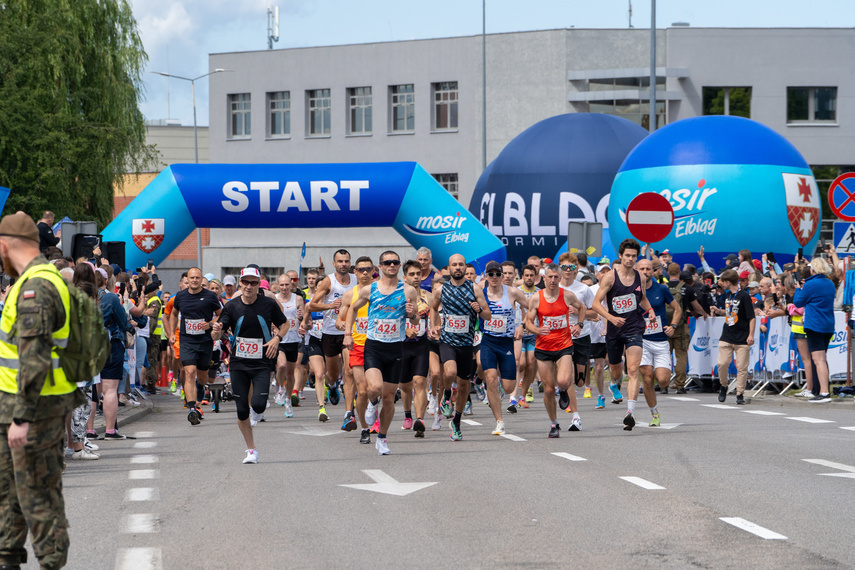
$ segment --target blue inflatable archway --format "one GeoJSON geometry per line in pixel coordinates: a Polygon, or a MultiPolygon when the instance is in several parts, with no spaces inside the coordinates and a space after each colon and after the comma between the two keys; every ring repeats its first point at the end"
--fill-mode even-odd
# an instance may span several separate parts
{"type": "Polygon", "coordinates": [[[416,162],[394,163],[312,164],[174,164],[162,171],[102,232],[104,241],[126,241],[126,267],[140,267],[150,259],[159,265],[195,228],[310,228],[393,227],[415,248],[428,247],[440,266],[453,254],[459,253],[481,270],[488,260],[504,261],[506,256],[505,246],[416,162]]]}

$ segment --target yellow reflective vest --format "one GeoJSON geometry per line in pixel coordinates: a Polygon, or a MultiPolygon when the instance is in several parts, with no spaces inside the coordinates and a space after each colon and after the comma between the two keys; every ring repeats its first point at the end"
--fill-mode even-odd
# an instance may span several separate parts
{"type": "Polygon", "coordinates": [[[0,391],[13,394],[19,392],[17,379],[19,368],[18,348],[15,337],[16,329],[18,296],[23,285],[28,279],[36,275],[50,282],[59,291],[66,317],[62,327],[52,333],[53,343],[51,350],[52,371],[47,374],[40,396],[50,396],[67,394],[76,390],[76,384],[69,381],[59,363],[58,348],[65,348],[68,344],[71,310],[69,294],[66,283],[52,264],[33,266],[24,273],[11,289],[6,301],[0,323],[0,391]]]}
{"type": "MultiPolygon", "coordinates": [[[[151,331],[150,336],[153,339],[161,336],[162,332],[162,317],[164,308],[162,303],[159,298],[155,295],[146,302],[146,306],[148,307],[156,301],[160,302],[160,308],[159,313],[156,318],[156,327],[149,330],[151,331]]],[[[153,317],[149,317],[150,321],[153,317]]]]}

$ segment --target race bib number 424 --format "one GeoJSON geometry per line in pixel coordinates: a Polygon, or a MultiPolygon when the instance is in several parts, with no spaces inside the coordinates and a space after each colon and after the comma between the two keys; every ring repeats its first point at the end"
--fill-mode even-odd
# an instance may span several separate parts
{"type": "Polygon", "coordinates": [[[375,336],[378,340],[393,341],[400,340],[400,322],[396,319],[376,319],[374,322],[374,330],[375,336]]]}

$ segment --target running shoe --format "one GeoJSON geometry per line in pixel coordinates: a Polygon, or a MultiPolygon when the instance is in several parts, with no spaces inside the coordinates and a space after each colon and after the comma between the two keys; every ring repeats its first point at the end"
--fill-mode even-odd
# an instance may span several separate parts
{"type": "Polygon", "coordinates": [[[242,462],[244,464],[258,464],[258,454],[257,450],[253,449],[246,449],[246,456],[242,462]]]}
{"type": "Polygon", "coordinates": [[[250,409],[250,423],[251,427],[254,427],[259,423],[261,414],[257,414],[253,409],[250,409]]]}
{"type": "Polygon", "coordinates": [[[400,402],[401,397],[401,393],[400,389],[397,389],[395,395],[394,402],[396,405],[399,400],[400,402]]]}
{"type": "MultiPolygon", "coordinates": [[[[196,408],[197,413],[199,414],[199,418],[200,420],[204,420],[205,419],[203,410],[200,408],[196,408]]],[[[263,413],[259,415],[261,416],[259,421],[264,421],[263,413]]]]}
{"type": "Polygon", "coordinates": [[[649,424],[650,427],[659,427],[661,426],[659,414],[653,414],[652,419],[649,424]]]}
{"type": "Polygon", "coordinates": [[[424,438],[425,426],[424,422],[420,419],[416,419],[414,423],[412,428],[414,433],[414,437],[419,438],[424,438]]]}
{"type": "Polygon", "coordinates": [[[284,414],[286,418],[292,418],[294,415],[293,408],[290,401],[286,401],[284,414]]]}
{"type": "Polygon", "coordinates": [[[538,392],[541,393],[543,393],[544,389],[542,381],[538,380],[537,383],[538,392]]]}
{"type": "Polygon", "coordinates": [[[583,394],[583,399],[588,399],[592,398],[592,395],[590,387],[586,387],[583,394]]]}
{"type": "Polygon", "coordinates": [[[635,425],[635,420],[632,413],[627,412],[623,420],[624,427],[622,428],[626,431],[631,431],[635,425]]]}
{"type": "Polygon", "coordinates": [[[401,429],[404,430],[408,430],[413,429],[413,419],[411,418],[405,418],[401,429]]]}
{"type": "Polygon", "coordinates": [[[325,407],[326,406],[321,406],[319,409],[318,415],[318,419],[320,422],[324,422],[328,421],[329,418],[326,412],[325,407]]]}
{"type": "Polygon", "coordinates": [[[666,395],[669,393],[669,389],[667,385],[661,388],[661,394],[666,395]]]}
{"type": "Polygon", "coordinates": [[[525,400],[527,399],[523,399],[519,401],[519,404],[521,408],[529,409],[530,407],[529,403],[525,400]]]}
{"type": "Polygon", "coordinates": [[[467,401],[467,402],[464,408],[463,415],[473,415],[471,401],[467,401]]]}
{"type": "Polygon", "coordinates": [[[88,450],[85,446],[84,448],[78,451],[74,451],[70,456],[67,455],[70,459],[75,460],[96,460],[100,458],[100,456],[92,451],[88,450]]]}
{"type": "Polygon", "coordinates": [[[329,402],[335,406],[339,404],[340,400],[340,394],[337,380],[329,389],[329,402]]]}
{"type": "Polygon", "coordinates": [[[379,417],[373,424],[370,429],[371,433],[375,433],[375,434],[379,433],[380,426],[379,421],[379,417]]]}
{"type": "Polygon", "coordinates": [[[297,391],[295,389],[290,396],[291,404],[294,407],[299,407],[300,405],[300,397],[297,391]]]}
{"type": "Polygon", "coordinates": [[[744,405],[745,403],[744,397],[742,394],[738,394],[736,397],[736,404],[739,405],[744,405]]]}
{"type": "Polygon", "coordinates": [[[526,403],[532,403],[534,399],[532,386],[530,386],[526,393],[525,400],[526,403]]]}
{"type": "Polygon", "coordinates": [[[795,394],[796,397],[811,398],[815,395],[809,390],[805,389],[795,394]]]}
{"type": "Polygon", "coordinates": [[[559,438],[560,436],[560,427],[558,423],[554,423],[556,424],[553,424],[549,432],[548,438],[559,438]]]}
{"type": "Polygon", "coordinates": [[[118,430],[115,430],[114,433],[105,433],[103,440],[125,440],[126,438],[124,435],[120,434],[118,430]]]}
{"type": "Polygon", "coordinates": [[[365,422],[370,425],[374,423],[379,420],[380,402],[378,397],[378,402],[379,403],[375,404],[369,400],[366,409],[364,416],[365,422]]]}
{"type": "Polygon", "coordinates": [[[509,406],[507,407],[507,411],[512,414],[518,413],[517,412],[517,402],[515,399],[511,399],[510,402],[509,406]]]}
{"type": "Polygon", "coordinates": [[[389,455],[390,453],[389,447],[388,447],[386,438],[377,438],[375,445],[375,447],[378,451],[378,455],[382,456],[383,455],[389,455]]]}
{"type": "Polygon", "coordinates": [[[283,406],[285,402],[285,396],[284,391],[283,389],[279,389],[276,394],[274,400],[275,404],[280,405],[278,406],[283,406]]]}
{"type": "Polygon", "coordinates": [[[569,395],[566,390],[560,390],[559,395],[558,402],[560,409],[565,410],[567,409],[570,403],[569,395]]]}
{"type": "Polygon", "coordinates": [[[427,411],[427,415],[436,415],[437,401],[436,396],[430,393],[427,411]]]}
{"type": "Polygon", "coordinates": [[[826,393],[821,393],[813,397],[808,400],[809,402],[814,403],[826,403],[831,402],[830,394],[826,393]]]}
{"type": "Polygon", "coordinates": [[[582,431],[582,427],[581,420],[579,417],[575,417],[572,421],[570,427],[569,425],[568,431],[582,431]]]}
{"type": "Polygon", "coordinates": [[[441,429],[441,423],[442,415],[439,414],[435,415],[434,420],[432,427],[432,431],[440,431],[441,429]]]}
{"type": "Polygon", "coordinates": [[[171,393],[175,393],[177,390],[177,382],[173,381],[170,381],[169,386],[169,390],[171,393]]]}
{"type": "Polygon", "coordinates": [[[725,402],[727,394],[728,386],[724,385],[726,386],[721,386],[720,391],[719,389],[718,401],[721,402],[725,402]]]}
{"type": "Polygon", "coordinates": [[[447,400],[443,399],[443,400],[440,406],[440,414],[447,418],[451,417],[452,412],[451,403],[447,400]]]}
{"type": "Polygon", "coordinates": [[[476,383],[475,386],[478,399],[483,402],[485,400],[486,396],[486,392],[485,387],[483,382],[479,383],[476,383]]]}
{"type": "Polygon", "coordinates": [[[299,399],[301,400],[305,400],[305,396],[303,392],[304,391],[299,391],[299,399]]]}
{"type": "Polygon", "coordinates": [[[494,435],[501,436],[505,434],[505,428],[504,421],[497,421],[496,427],[492,432],[491,434],[494,435]]]}
{"type": "Polygon", "coordinates": [[[363,429],[362,431],[361,429],[360,443],[365,444],[370,444],[370,430],[368,429],[363,429]]]}
{"type": "Polygon", "coordinates": [[[451,424],[451,430],[450,439],[454,441],[459,441],[463,439],[462,433],[460,429],[454,422],[450,422],[451,424]]]}
{"type": "MultiPolygon", "coordinates": [[[[195,408],[191,408],[188,413],[187,418],[190,424],[195,426],[200,424],[201,418],[198,412],[195,408]]],[[[106,434],[105,437],[106,439],[106,434]]]]}
{"type": "Polygon", "coordinates": [[[605,398],[603,395],[599,395],[597,401],[596,409],[604,409],[605,407],[605,398]]]}
{"type": "Polygon", "coordinates": [[[612,403],[617,404],[621,403],[623,399],[622,393],[620,391],[619,386],[615,383],[611,383],[609,387],[612,393],[613,397],[612,403]]]}
{"type": "Polygon", "coordinates": [[[353,414],[348,412],[341,427],[341,431],[348,431],[346,432],[354,431],[357,427],[357,422],[353,414]]]}

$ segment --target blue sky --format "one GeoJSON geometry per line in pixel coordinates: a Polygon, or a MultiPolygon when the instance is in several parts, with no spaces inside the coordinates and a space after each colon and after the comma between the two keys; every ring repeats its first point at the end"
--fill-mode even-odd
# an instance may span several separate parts
{"type": "MultiPolygon", "coordinates": [[[[267,49],[267,7],[280,6],[280,39],[273,49],[443,37],[480,34],[482,25],[482,2],[478,0],[368,0],[361,2],[342,0],[130,0],[149,59],[144,79],[146,85],[145,100],[140,106],[147,119],[174,118],[192,126],[192,104],[189,83],[153,75],[148,71],[160,71],[194,78],[208,72],[208,53],[267,49]]],[[[855,2],[851,0],[719,0],[713,3],[694,0],[657,0],[657,27],[667,27],[673,22],[687,22],[696,27],[850,27],[855,25],[855,2]]],[[[531,0],[524,4],[518,0],[487,0],[487,33],[563,28],[627,28],[629,0],[531,0]]],[[[650,27],[650,0],[632,0],[633,27],[650,27]]],[[[197,83],[197,111],[199,125],[208,125],[208,98],[207,79],[197,83]]]]}

